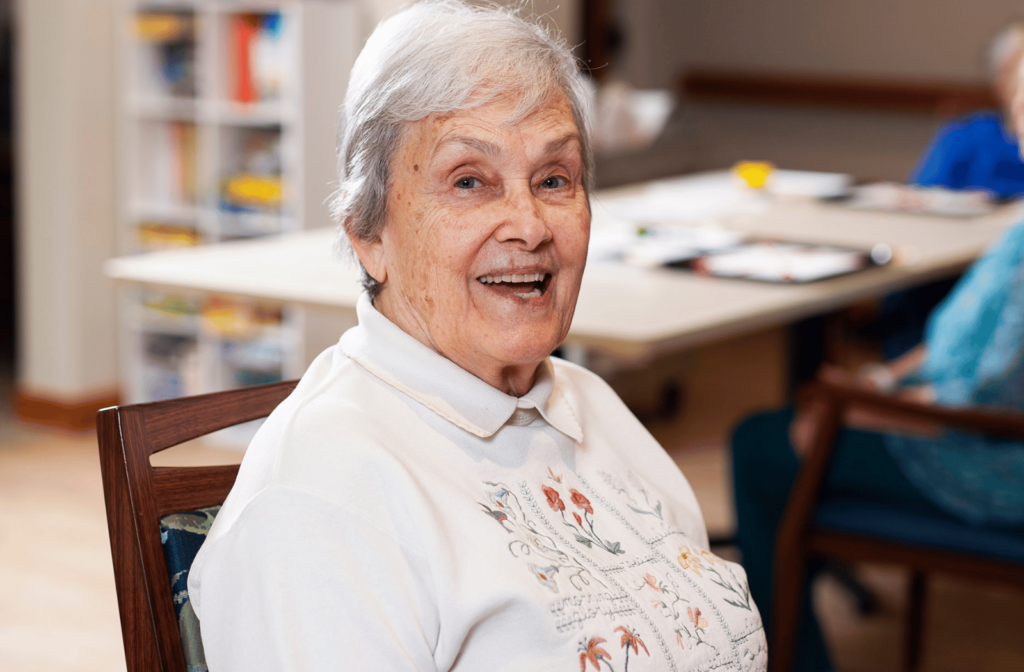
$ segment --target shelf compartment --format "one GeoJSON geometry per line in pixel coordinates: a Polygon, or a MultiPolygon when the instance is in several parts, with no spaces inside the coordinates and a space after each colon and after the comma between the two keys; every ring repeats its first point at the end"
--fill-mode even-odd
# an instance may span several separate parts
{"type": "Polygon", "coordinates": [[[156,219],[193,220],[198,188],[197,177],[197,129],[195,124],[178,121],[141,121],[138,125],[138,170],[133,176],[135,214],[156,219]]]}
{"type": "Polygon", "coordinates": [[[130,16],[129,33],[132,37],[132,46],[135,53],[133,60],[136,69],[133,85],[138,96],[153,98],[194,98],[197,94],[197,46],[196,41],[197,19],[195,12],[187,7],[170,5],[166,7],[142,9],[130,16]]]}

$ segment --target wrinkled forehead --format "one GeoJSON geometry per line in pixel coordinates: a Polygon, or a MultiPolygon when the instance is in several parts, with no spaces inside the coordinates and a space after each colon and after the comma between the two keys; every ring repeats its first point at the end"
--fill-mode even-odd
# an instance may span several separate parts
{"type": "Polygon", "coordinates": [[[516,136],[518,131],[528,129],[532,138],[547,144],[569,145],[582,155],[580,132],[567,99],[559,90],[524,110],[516,96],[502,96],[453,111],[432,114],[425,118],[407,123],[400,138],[396,157],[413,148],[433,152],[450,143],[458,143],[478,149],[484,153],[496,153],[492,142],[508,136],[516,136]]]}

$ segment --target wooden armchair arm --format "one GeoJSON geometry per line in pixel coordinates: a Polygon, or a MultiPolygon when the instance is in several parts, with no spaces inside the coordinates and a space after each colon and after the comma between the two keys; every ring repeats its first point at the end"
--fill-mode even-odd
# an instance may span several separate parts
{"type": "Polygon", "coordinates": [[[844,418],[852,411],[868,411],[876,418],[885,419],[895,425],[925,426],[966,430],[996,437],[1024,439],[1024,413],[1001,410],[955,409],[925,404],[834,381],[818,381],[809,385],[802,396],[809,400],[810,432],[810,445],[801,470],[794,485],[780,531],[780,539],[789,538],[795,542],[808,524],[825,479],[837,436],[844,423],[844,418]]]}
{"type": "Polygon", "coordinates": [[[1024,438],[1024,413],[1012,409],[990,408],[985,410],[971,409],[961,409],[932,405],[832,381],[816,381],[808,386],[805,393],[807,398],[814,402],[838,405],[842,411],[863,410],[896,422],[923,423],[1008,438],[1024,438]]]}

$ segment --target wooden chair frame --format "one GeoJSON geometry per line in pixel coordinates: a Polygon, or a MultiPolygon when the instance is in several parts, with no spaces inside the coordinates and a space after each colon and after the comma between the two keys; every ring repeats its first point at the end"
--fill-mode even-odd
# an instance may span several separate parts
{"type": "Polygon", "coordinates": [[[160,539],[159,520],[164,515],[223,503],[237,475],[238,465],[194,467],[155,467],[150,464],[150,455],[224,428],[265,417],[295,388],[297,380],[274,384],[158,402],[107,408],[97,413],[97,427],[103,485],[119,609],[128,672],[185,672],[186,668],[173,605],[169,576],[160,539]]]}
{"type": "Polygon", "coordinates": [[[847,412],[861,409],[892,422],[928,423],[938,426],[972,431],[1005,438],[1024,438],[1024,418],[1020,414],[956,410],[921,404],[865,390],[832,383],[819,382],[809,387],[808,396],[814,400],[810,449],[792,490],[776,539],[772,613],[774,631],[772,636],[770,661],[773,672],[788,672],[792,668],[795,657],[807,563],[810,557],[825,557],[856,561],[895,563],[907,566],[912,570],[904,658],[904,669],[914,670],[919,659],[924,596],[924,575],[928,572],[942,572],[976,578],[980,576],[1024,588],[1024,564],[1015,563],[819,528],[813,524],[813,516],[825,480],[837,437],[847,412]]]}

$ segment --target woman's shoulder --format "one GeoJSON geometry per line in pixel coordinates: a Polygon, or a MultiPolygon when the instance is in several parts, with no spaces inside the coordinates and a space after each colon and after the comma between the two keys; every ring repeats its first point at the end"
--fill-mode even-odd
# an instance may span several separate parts
{"type": "Polygon", "coordinates": [[[418,426],[417,418],[386,385],[338,350],[332,349],[321,355],[302,378],[294,393],[274,411],[257,433],[244,457],[236,487],[254,493],[271,486],[292,487],[321,493],[328,498],[345,498],[345,483],[362,479],[368,474],[384,475],[405,470],[400,452],[404,443],[401,437],[418,426]]]}

